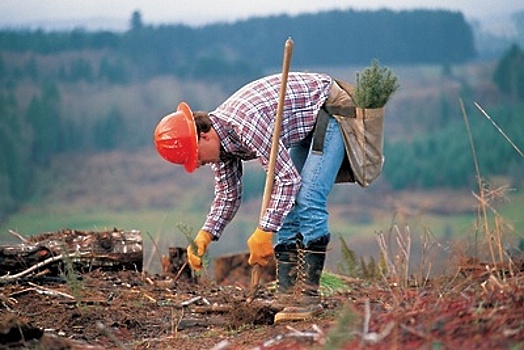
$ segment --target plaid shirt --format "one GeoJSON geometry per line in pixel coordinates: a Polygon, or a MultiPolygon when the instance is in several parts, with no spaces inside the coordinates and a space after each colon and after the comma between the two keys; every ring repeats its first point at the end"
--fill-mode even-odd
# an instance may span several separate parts
{"type": "MultiPolygon", "coordinates": [[[[232,220],[240,205],[242,189],[242,161],[256,159],[262,166],[267,171],[281,83],[281,74],[266,77],[250,83],[236,92],[215,110],[209,113],[213,126],[221,140],[221,153],[220,162],[211,165],[215,175],[215,197],[205,223],[202,229],[211,233],[218,240],[226,225],[232,220]]],[[[301,183],[301,178],[288,153],[289,147],[303,140],[314,128],[317,115],[328,96],[332,83],[332,78],[324,74],[300,73],[289,73],[278,153],[275,166],[275,179],[272,194],[266,211],[258,224],[264,231],[277,231],[282,225],[284,219],[292,207],[301,183]]]]}

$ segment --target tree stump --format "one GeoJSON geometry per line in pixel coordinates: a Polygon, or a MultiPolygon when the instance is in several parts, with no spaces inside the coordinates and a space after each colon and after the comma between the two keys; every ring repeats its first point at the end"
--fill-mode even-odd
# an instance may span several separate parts
{"type": "MultiPolygon", "coordinates": [[[[220,256],[214,259],[214,273],[216,282],[224,285],[239,284],[245,287],[250,286],[251,272],[252,268],[248,263],[249,253],[237,253],[220,256]]],[[[267,266],[261,268],[261,276],[260,283],[270,282],[276,279],[276,263],[273,257],[267,266]]]]}
{"type": "Polygon", "coordinates": [[[165,274],[175,275],[175,281],[188,282],[192,283],[198,281],[187,261],[187,252],[186,248],[180,247],[169,247],[169,256],[162,256],[162,272],[165,274]]]}

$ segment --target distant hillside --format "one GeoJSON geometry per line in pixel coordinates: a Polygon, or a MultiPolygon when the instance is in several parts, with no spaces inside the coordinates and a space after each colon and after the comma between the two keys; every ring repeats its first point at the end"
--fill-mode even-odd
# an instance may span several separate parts
{"type": "MultiPolygon", "coordinates": [[[[0,31],[0,194],[0,221],[39,191],[38,175],[58,156],[68,154],[79,157],[90,154],[151,148],[154,127],[160,118],[173,110],[178,102],[186,101],[195,109],[213,109],[239,87],[253,79],[280,69],[284,40],[291,34],[295,43],[292,70],[324,72],[353,83],[355,74],[376,57],[399,75],[401,87],[387,106],[386,155],[385,179],[392,188],[466,187],[474,177],[471,158],[458,102],[459,97],[469,99],[468,113],[473,97],[488,107],[499,106],[501,125],[519,136],[521,109],[504,103],[504,97],[492,82],[493,62],[470,63],[474,53],[471,30],[460,13],[445,11],[384,11],[334,11],[310,15],[258,18],[230,24],[218,24],[197,28],[185,26],[147,26],[136,13],[132,28],[125,33],[73,31],[69,32],[20,31],[0,31]],[[446,173],[442,172],[442,164],[446,164],[446,173]],[[416,62],[436,62],[430,65],[416,62]]],[[[486,175],[512,172],[517,177],[521,168],[508,147],[490,127],[472,126],[479,140],[491,140],[480,147],[489,167],[486,175]]]]}
{"type": "MultiPolygon", "coordinates": [[[[250,77],[258,75],[265,69],[279,65],[283,43],[287,37],[292,36],[296,43],[295,64],[299,66],[368,64],[373,57],[390,64],[415,63],[428,63],[449,64],[467,62],[475,57],[474,39],[472,30],[461,13],[439,10],[392,11],[388,10],[370,11],[345,10],[295,16],[279,16],[256,18],[229,24],[213,24],[197,28],[181,25],[170,25],[152,26],[143,24],[139,13],[134,14],[132,28],[124,33],[118,33],[105,31],[89,32],[78,30],[67,32],[17,31],[0,31],[0,46],[3,52],[29,52],[41,54],[53,54],[96,50],[105,58],[105,70],[97,70],[107,79],[126,79],[165,74],[171,74],[181,77],[204,78],[224,78],[231,75],[250,77]],[[124,70],[125,76],[119,75],[119,70],[124,70]]],[[[86,76],[88,67],[80,67],[76,69],[86,76]]]]}

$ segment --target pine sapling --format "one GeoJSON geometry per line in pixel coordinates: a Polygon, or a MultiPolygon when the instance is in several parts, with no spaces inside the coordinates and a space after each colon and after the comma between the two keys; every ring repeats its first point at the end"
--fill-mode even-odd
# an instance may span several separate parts
{"type": "Polygon", "coordinates": [[[378,60],[374,59],[372,62],[370,67],[368,67],[361,73],[356,73],[356,86],[354,95],[355,105],[360,108],[372,109],[384,107],[390,97],[399,87],[398,79],[389,68],[380,66],[378,60]]]}

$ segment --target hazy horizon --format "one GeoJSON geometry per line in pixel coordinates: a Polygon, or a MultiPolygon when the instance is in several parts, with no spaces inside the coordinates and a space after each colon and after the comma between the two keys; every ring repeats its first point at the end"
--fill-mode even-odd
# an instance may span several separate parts
{"type": "Polygon", "coordinates": [[[468,21],[478,23],[485,30],[502,33],[515,30],[511,26],[511,15],[524,10],[524,4],[519,4],[514,0],[500,0],[484,1],[480,6],[478,1],[468,0],[459,1],[453,0],[401,0],[393,3],[387,0],[369,0],[364,7],[361,2],[356,0],[327,0],[320,2],[313,0],[292,1],[268,0],[261,2],[247,2],[243,0],[216,1],[202,0],[194,0],[190,2],[168,2],[157,0],[144,1],[134,0],[92,0],[88,1],[70,0],[55,0],[43,2],[39,0],[3,0],[0,4],[0,28],[40,28],[48,30],[73,29],[78,28],[89,30],[127,30],[133,11],[140,11],[144,24],[182,24],[197,26],[221,22],[232,22],[249,18],[284,14],[295,15],[340,9],[341,10],[373,10],[384,9],[395,10],[436,9],[458,11],[464,14],[468,21]]]}

